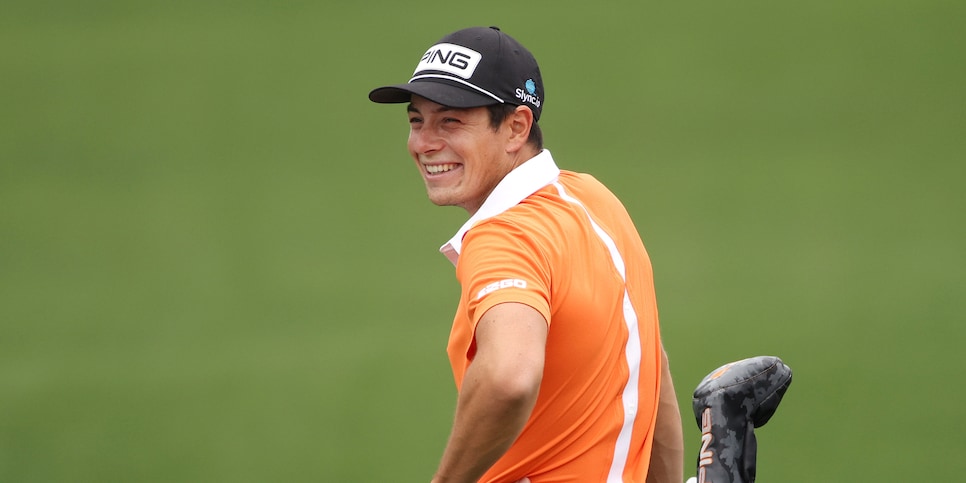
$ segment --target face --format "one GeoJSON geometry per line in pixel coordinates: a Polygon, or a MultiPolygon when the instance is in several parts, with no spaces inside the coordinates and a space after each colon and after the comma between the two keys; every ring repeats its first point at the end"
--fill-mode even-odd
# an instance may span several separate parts
{"type": "Polygon", "coordinates": [[[493,189],[517,164],[516,159],[507,149],[510,129],[504,124],[496,131],[490,126],[488,108],[482,107],[464,109],[450,108],[414,95],[408,109],[410,128],[408,148],[424,180],[429,199],[438,206],[460,206],[473,215],[493,189]]]}

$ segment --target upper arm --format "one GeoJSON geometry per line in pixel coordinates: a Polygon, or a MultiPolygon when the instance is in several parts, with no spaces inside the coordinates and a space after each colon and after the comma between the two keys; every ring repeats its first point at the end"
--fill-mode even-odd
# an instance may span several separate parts
{"type": "Polygon", "coordinates": [[[662,345],[661,349],[662,353],[661,361],[662,371],[660,397],[649,469],[646,481],[650,483],[655,482],[679,482],[683,480],[684,457],[683,452],[683,431],[681,418],[669,366],[667,355],[662,345]]]}
{"type": "Polygon", "coordinates": [[[492,371],[493,375],[507,384],[522,390],[532,389],[534,385],[538,386],[542,377],[548,331],[548,323],[540,312],[526,304],[511,302],[504,302],[496,305],[487,310],[477,325],[475,334],[476,344],[476,354],[472,364],[492,371]]]}

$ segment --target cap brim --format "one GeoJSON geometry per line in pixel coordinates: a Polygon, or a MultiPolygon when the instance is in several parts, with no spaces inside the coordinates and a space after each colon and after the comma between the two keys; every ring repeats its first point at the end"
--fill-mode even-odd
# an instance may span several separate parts
{"type": "Polygon", "coordinates": [[[405,84],[386,86],[374,89],[369,94],[369,100],[378,103],[403,103],[410,102],[413,95],[418,95],[436,103],[449,107],[465,108],[485,106],[500,103],[500,101],[492,97],[471,91],[454,83],[450,83],[443,80],[434,80],[432,81],[415,81],[405,84]]]}

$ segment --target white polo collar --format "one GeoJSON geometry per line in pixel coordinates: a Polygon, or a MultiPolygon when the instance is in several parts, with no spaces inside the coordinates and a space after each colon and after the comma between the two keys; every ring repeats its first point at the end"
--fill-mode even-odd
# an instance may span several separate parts
{"type": "Polygon", "coordinates": [[[465,234],[478,222],[500,214],[516,205],[540,189],[556,181],[560,173],[548,149],[542,151],[507,174],[489,195],[480,208],[459,230],[450,240],[439,249],[455,266],[457,262],[462,246],[462,240],[465,234]]]}

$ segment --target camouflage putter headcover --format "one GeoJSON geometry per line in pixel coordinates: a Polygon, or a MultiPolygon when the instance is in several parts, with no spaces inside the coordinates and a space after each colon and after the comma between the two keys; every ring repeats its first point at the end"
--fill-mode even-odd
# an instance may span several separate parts
{"type": "Polygon", "coordinates": [[[724,365],[707,375],[695,389],[692,402],[697,424],[702,433],[702,440],[697,463],[697,482],[702,483],[751,483],[755,482],[757,445],[754,429],[763,426],[774,414],[792,379],[791,369],[778,358],[771,356],[758,356],[724,365]]]}

